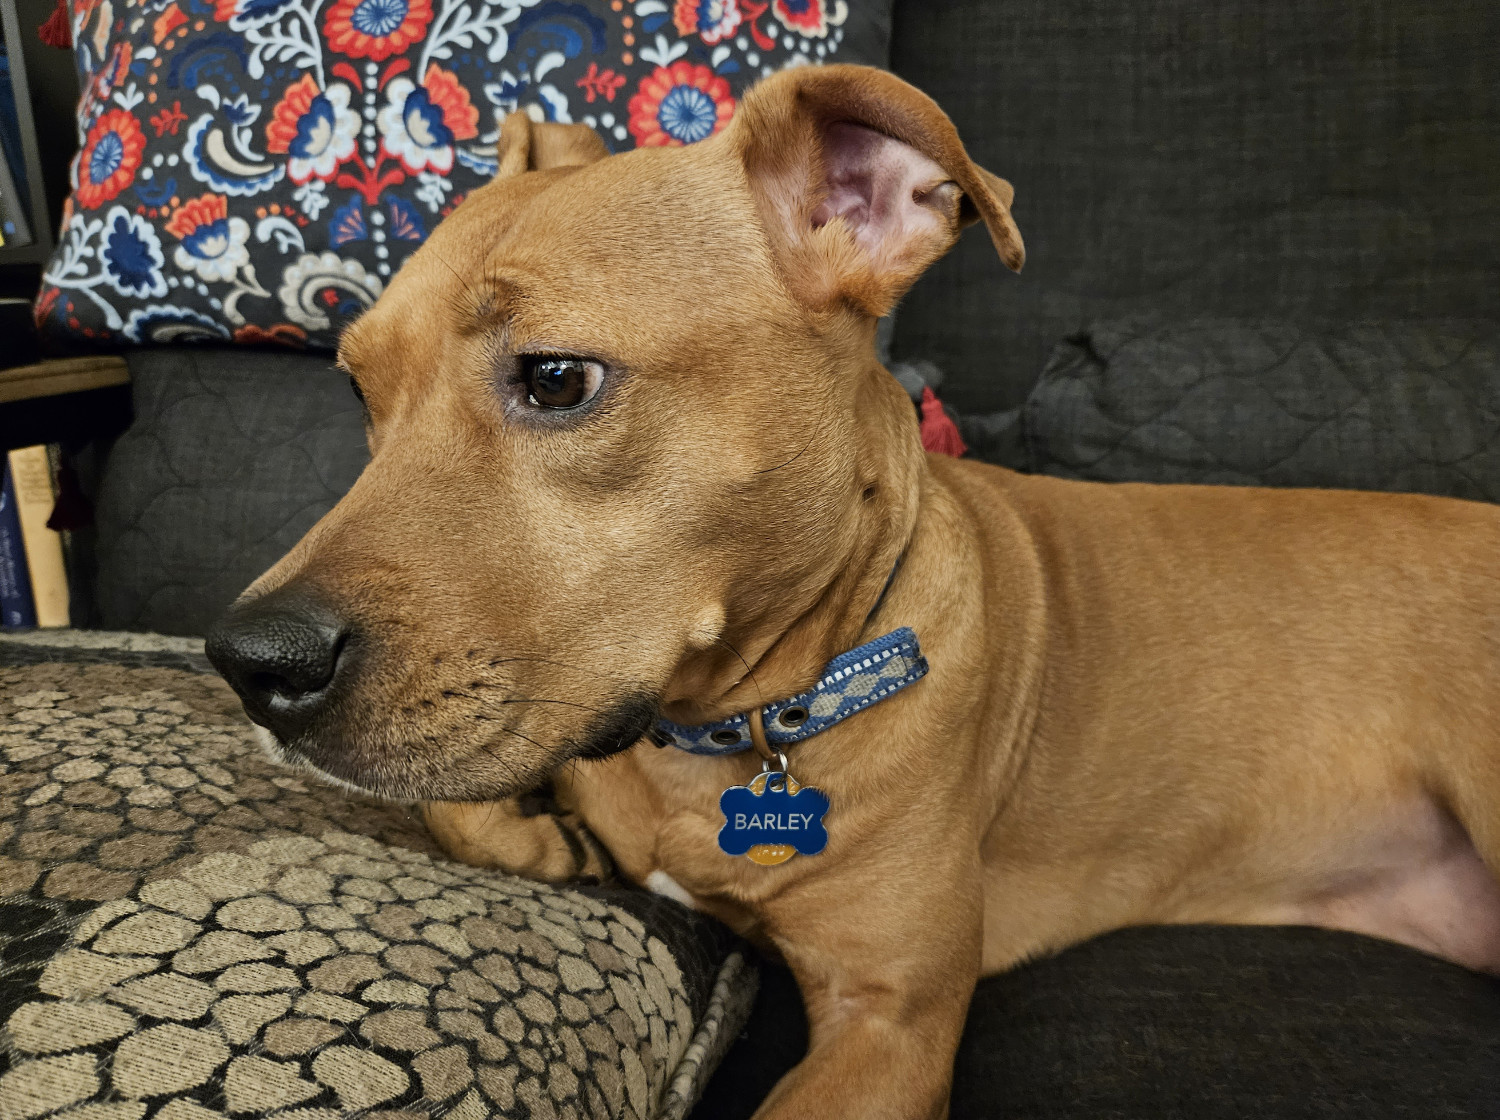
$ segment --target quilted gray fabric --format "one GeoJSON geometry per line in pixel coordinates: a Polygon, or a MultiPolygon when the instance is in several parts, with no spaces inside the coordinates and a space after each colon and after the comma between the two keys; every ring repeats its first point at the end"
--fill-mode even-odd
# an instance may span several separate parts
{"type": "Polygon", "coordinates": [[[344,376],[325,358],[300,354],[183,348],[129,352],[135,420],[104,460],[97,499],[97,563],[95,627],[200,636],[252,580],[281,557],[349,488],[368,460],[361,409],[344,376]]]}
{"type": "Polygon", "coordinates": [[[1494,1120],[1500,1095],[1500,981],[1384,940],[1306,927],[1175,926],[1122,929],[1003,976],[980,981],[956,1064],[951,1120],[1021,1117],[1044,1120],[1494,1120]]]}
{"type": "MultiPolygon", "coordinates": [[[[1307,927],[1179,926],[1125,928],[978,983],[955,1065],[949,1120],[1496,1120],[1500,1092],[1500,981],[1382,939],[1307,927]]],[[[766,964],[756,1005],[741,1041],[718,1070],[691,1120],[749,1120],[757,1102],[805,1053],[808,1037],[800,996],[789,971],[766,964]]]]}
{"type": "Polygon", "coordinates": [[[1021,404],[1056,342],[1092,322],[1156,309],[1171,315],[1361,318],[1493,316],[1500,287],[1500,81],[1495,77],[1500,8],[1493,0],[1379,0],[1264,3],[1259,0],[1146,0],[1114,5],[1082,0],[927,0],[896,5],[892,65],[946,108],[977,161],[1015,183],[1017,220],[1029,248],[1024,273],[1008,274],[978,229],[918,283],[896,316],[895,355],[933,360],[949,375],[942,396],[962,413],[984,413],[1021,404]]]}
{"type": "Polygon", "coordinates": [[[1028,467],[1038,472],[1107,481],[1190,482],[1409,491],[1500,501],[1500,322],[1385,323],[1311,329],[1273,321],[1200,320],[1178,323],[1141,319],[1100,323],[1059,345],[1023,412],[1028,467]]]}

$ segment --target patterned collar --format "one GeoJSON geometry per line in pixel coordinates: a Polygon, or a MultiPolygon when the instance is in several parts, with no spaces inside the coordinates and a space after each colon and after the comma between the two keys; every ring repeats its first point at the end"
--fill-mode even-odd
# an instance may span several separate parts
{"type": "MultiPolygon", "coordinates": [[[[799,742],[816,734],[921,679],[929,670],[913,629],[903,627],[841,655],[829,663],[815,686],[802,694],[771,703],[761,709],[767,743],[774,747],[799,742]]],[[[662,719],[655,724],[653,738],[662,746],[669,744],[688,753],[702,755],[728,755],[752,748],[749,717],[742,713],[717,722],[687,727],[662,719]]]]}

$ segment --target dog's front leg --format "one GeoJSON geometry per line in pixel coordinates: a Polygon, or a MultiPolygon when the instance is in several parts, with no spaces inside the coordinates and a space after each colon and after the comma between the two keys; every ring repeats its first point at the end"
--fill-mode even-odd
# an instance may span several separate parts
{"type": "Polygon", "coordinates": [[[959,862],[954,851],[922,853],[949,856],[947,864],[910,859],[910,849],[888,847],[883,861],[838,866],[785,892],[767,913],[773,937],[799,982],[809,1018],[810,1046],[806,1058],[779,1083],[757,1113],[754,1120],[941,1120],[946,1117],[954,1057],[981,962],[983,908],[977,855],[959,862]]]}
{"type": "Polygon", "coordinates": [[[515,875],[550,882],[607,878],[613,869],[608,854],[574,813],[531,804],[519,797],[489,802],[423,802],[421,814],[430,833],[447,854],[456,860],[477,866],[497,868],[515,875]]]}

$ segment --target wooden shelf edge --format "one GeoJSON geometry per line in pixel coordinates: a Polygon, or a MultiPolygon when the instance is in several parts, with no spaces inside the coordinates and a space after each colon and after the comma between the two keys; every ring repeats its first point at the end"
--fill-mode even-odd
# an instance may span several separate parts
{"type": "Polygon", "coordinates": [[[93,356],[55,359],[29,365],[0,370],[0,404],[29,399],[52,396],[130,383],[128,365],[123,358],[115,355],[93,356]]]}

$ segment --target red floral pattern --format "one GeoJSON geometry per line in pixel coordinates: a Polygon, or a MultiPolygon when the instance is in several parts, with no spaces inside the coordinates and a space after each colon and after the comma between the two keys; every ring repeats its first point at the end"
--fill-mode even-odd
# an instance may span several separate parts
{"type": "Polygon", "coordinates": [[[96,74],[93,89],[93,95],[97,101],[103,102],[128,73],[133,57],[133,48],[128,42],[118,44],[107,63],[96,74]]]}
{"type": "Polygon", "coordinates": [[[628,104],[630,132],[639,146],[678,146],[701,140],[722,130],[734,114],[735,102],[728,82],[707,67],[680,60],[667,67],[659,67],[643,80],[628,104]]]}
{"type": "Polygon", "coordinates": [[[403,51],[425,36],[433,15],[430,0],[336,0],[325,18],[324,30],[330,49],[354,58],[369,58],[378,62],[403,51]]]}
{"type": "Polygon", "coordinates": [[[77,186],[74,193],[79,205],[87,209],[92,209],[114,198],[132,182],[141,163],[146,140],[138,120],[126,109],[113,109],[101,115],[90,130],[77,162],[77,186]]]}
{"type": "Polygon", "coordinates": [[[303,75],[299,80],[288,87],[282,97],[273,108],[271,120],[266,124],[266,151],[275,154],[285,154],[297,135],[299,123],[319,93],[317,84],[311,75],[303,75]]]}
{"type": "Polygon", "coordinates": [[[626,83],[627,79],[622,75],[610,69],[600,70],[596,62],[590,62],[588,70],[574,83],[576,87],[585,90],[586,103],[593,103],[598,96],[609,102],[613,102],[615,95],[626,83]]]}
{"type": "Polygon", "coordinates": [[[472,104],[469,93],[452,71],[442,69],[434,63],[430,65],[421,82],[427,91],[432,104],[441,111],[444,124],[452,133],[456,140],[470,139],[477,135],[478,109],[472,104]]]}
{"type": "Polygon", "coordinates": [[[276,323],[267,329],[252,323],[241,327],[234,332],[233,340],[238,343],[254,345],[259,344],[276,344],[296,349],[304,346],[307,338],[306,331],[296,325],[285,323],[276,323]]]}
{"type": "Polygon", "coordinates": [[[226,196],[209,193],[188,201],[176,209],[165,227],[167,231],[180,240],[189,236],[201,228],[227,218],[228,210],[226,196]]]}
{"type": "Polygon", "coordinates": [[[158,138],[166,134],[177,135],[179,126],[188,119],[182,110],[181,101],[174,101],[170,109],[164,109],[150,118],[150,122],[158,138]]]}

